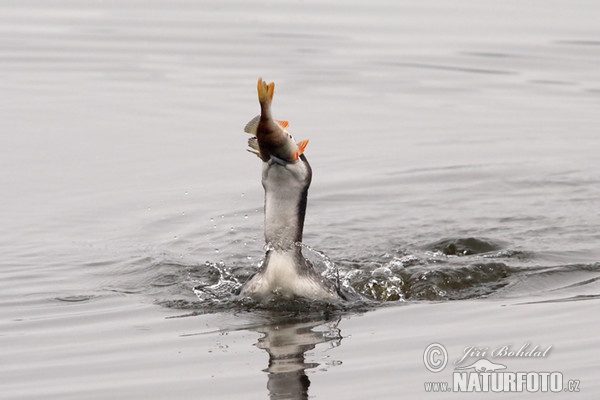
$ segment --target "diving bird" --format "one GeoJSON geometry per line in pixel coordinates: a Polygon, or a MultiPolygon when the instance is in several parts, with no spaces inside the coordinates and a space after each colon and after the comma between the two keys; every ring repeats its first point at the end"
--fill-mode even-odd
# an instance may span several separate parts
{"type": "Polygon", "coordinates": [[[286,130],[289,122],[275,120],[272,115],[271,106],[274,93],[274,83],[267,84],[259,77],[257,88],[261,114],[250,121],[245,127],[245,131],[253,136],[249,139],[249,151],[257,155],[262,161],[262,185],[265,191],[264,212],[264,232],[267,251],[262,265],[258,272],[243,285],[239,295],[260,299],[278,296],[289,298],[299,297],[325,301],[336,301],[343,297],[337,286],[316,272],[310,262],[303,256],[301,244],[307,203],[308,190],[312,179],[312,171],[304,153],[308,140],[296,142],[286,130]]]}

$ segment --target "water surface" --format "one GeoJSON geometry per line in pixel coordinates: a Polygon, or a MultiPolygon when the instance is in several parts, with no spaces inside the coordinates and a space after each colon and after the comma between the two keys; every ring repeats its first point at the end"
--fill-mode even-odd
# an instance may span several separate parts
{"type": "MultiPolygon", "coordinates": [[[[442,343],[453,361],[469,346],[553,345],[550,355],[542,359],[502,358],[510,371],[560,371],[566,379],[581,380],[580,398],[597,398],[598,305],[600,269],[600,191],[599,161],[600,49],[599,6],[594,2],[441,2],[248,2],[31,0],[3,2],[0,6],[0,64],[2,93],[0,151],[2,279],[0,283],[1,398],[190,398],[366,398],[426,397],[424,382],[450,381],[452,367],[436,375],[425,368],[422,355],[429,343],[442,343]],[[305,227],[304,252],[320,270],[361,294],[365,301],[338,308],[299,311],[293,307],[262,307],[234,302],[229,295],[258,268],[263,257],[261,163],[247,152],[243,127],[258,111],[254,82],[260,76],[276,83],[275,117],[289,121],[295,138],[311,140],[306,152],[314,172],[305,227]]],[[[547,398],[550,393],[521,393],[526,398],[547,398]]]]}

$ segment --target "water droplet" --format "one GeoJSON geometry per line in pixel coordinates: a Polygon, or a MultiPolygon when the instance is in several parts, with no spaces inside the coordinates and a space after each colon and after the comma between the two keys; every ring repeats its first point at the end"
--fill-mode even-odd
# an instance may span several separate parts
{"type": "Polygon", "coordinates": [[[215,248],[215,253],[219,253],[219,249],[217,248],[215,248]]]}
{"type": "Polygon", "coordinates": [[[248,215],[246,213],[244,216],[244,219],[248,219],[248,215]]]}

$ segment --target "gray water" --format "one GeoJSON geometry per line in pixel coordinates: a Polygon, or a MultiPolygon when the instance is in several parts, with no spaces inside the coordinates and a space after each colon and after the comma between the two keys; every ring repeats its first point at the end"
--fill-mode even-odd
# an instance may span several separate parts
{"type": "MultiPolygon", "coordinates": [[[[545,357],[485,357],[514,371],[559,371],[566,380],[578,380],[580,392],[571,397],[590,399],[600,395],[598,354],[600,278],[600,68],[600,6],[594,1],[337,2],[133,1],[32,0],[0,2],[0,118],[1,256],[0,305],[0,399],[200,398],[458,398],[462,393],[427,394],[426,382],[452,382],[453,365],[469,347],[553,347],[545,357]],[[362,295],[363,301],[332,308],[303,304],[274,304],[264,307],[234,301],[231,293],[258,268],[263,257],[261,163],[246,151],[245,123],[257,114],[256,78],[276,81],[274,116],[290,121],[290,132],[298,139],[311,139],[306,154],[314,171],[305,226],[304,253],[320,271],[362,295]],[[424,351],[431,342],[444,345],[451,361],[441,373],[425,369],[424,351]]],[[[538,391],[517,394],[524,398],[545,398],[557,395],[538,391]]],[[[458,365],[465,366],[482,357],[474,354],[458,365]]],[[[480,393],[479,397],[498,398],[500,394],[480,393]]]]}

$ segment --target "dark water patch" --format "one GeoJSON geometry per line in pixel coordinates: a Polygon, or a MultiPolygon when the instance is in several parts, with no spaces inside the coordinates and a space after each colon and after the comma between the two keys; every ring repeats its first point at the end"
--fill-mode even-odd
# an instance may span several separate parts
{"type": "Polygon", "coordinates": [[[516,271],[504,263],[480,263],[460,268],[441,268],[411,275],[412,283],[407,293],[407,299],[430,300],[456,300],[486,297],[509,284],[508,278],[516,271]]]}
{"type": "Polygon", "coordinates": [[[385,302],[403,300],[409,300],[413,301],[424,300],[430,301],[467,299],[484,297],[507,285],[509,276],[515,273],[514,269],[504,263],[479,263],[471,265],[458,267],[448,266],[422,265],[403,268],[381,267],[373,271],[364,270],[358,273],[351,274],[351,285],[358,292],[372,300],[385,302]]]}
{"type": "Polygon", "coordinates": [[[468,238],[453,238],[443,239],[429,244],[423,247],[425,250],[441,252],[446,255],[464,256],[478,254],[487,253],[500,250],[504,247],[504,244],[499,242],[488,239],[470,237],[468,238]]]}

